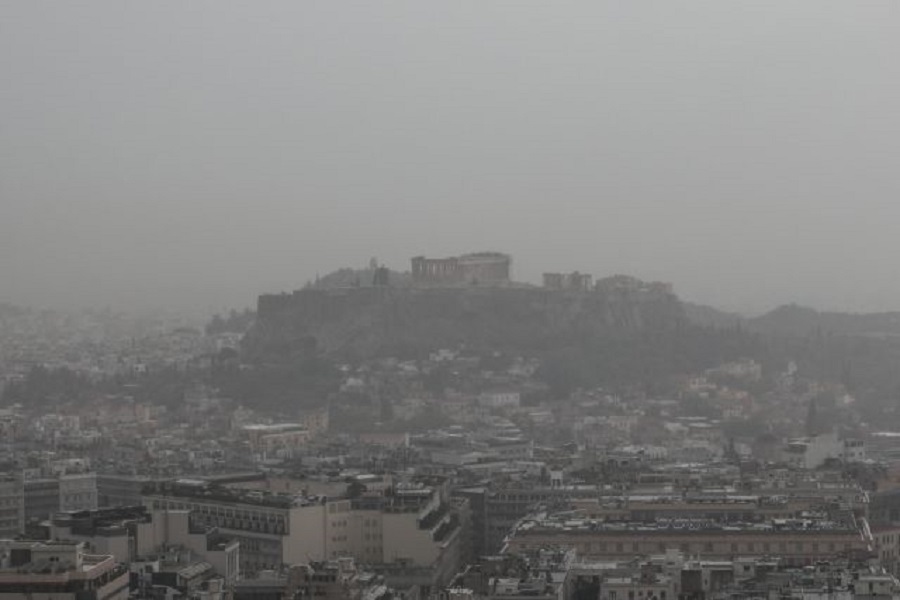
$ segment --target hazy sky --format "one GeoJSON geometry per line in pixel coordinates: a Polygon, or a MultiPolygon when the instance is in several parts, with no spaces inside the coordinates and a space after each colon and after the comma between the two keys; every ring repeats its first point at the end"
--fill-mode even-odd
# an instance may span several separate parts
{"type": "Polygon", "coordinates": [[[492,249],[513,253],[516,278],[537,281],[544,270],[580,270],[602,276],[620,272],[673,282],[681,297],[750,312],[792,301],[839,309],[900,309],[900,3],[892,1],[572,1],[229,1],[78,2],[7,0],[0,3],[0,300],[49,306],[79,305],[214,307],[251,305],[259,292],[288,290],[339,266],[362,266],[374,255],[393,268],[407,269],[409,257],[492,249]]]}

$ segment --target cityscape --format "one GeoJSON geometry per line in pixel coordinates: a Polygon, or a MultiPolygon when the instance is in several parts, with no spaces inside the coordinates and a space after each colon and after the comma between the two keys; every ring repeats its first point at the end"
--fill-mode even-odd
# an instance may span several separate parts
{"type": "Polygon", "coordinates": [[[670,2],[443,0],[84,1],[0,0],[0,600],[900,600],[900,2],[679,0],[670,2]]]}
{"type": "Polygon", "coordinates": [[[166,317],[138,321],[110,312],[71,315],[2,307],[3,448],[0,593],[106,598],[280,599],[285,598],[529,598],[629,600],[756,598],[888,598],[900,593],[900,471],[896,470],[900,433],[868,420],[852,385],[814,376],[807,355],[782,362],[738,326],[701,324],[678,299],[671,284],[572,272],[546,273],[540,286],[512,280],[510,255],[493,252],[441,259],[412,258],[409,271],[394,271],[372,259],[366,268],[340,270],[289,294],[261,294],[257,310],[217,316],[201,328],[166,317]],[[534,343],[531,334],[574,336],[570,326],[608,338],[694,331],[704,345],[723,335],[730,350],[701,370],[673,371],[639,364],[644,380],[584,387],[575,373],[559,378],[554,348],[534,343]],[[488,314],[497,327],[488,337],[474,333],[489,326],[470,313],[488,314]],[[512,326],[489,312],[492,305],[514,314],[512,326]],[[444,318],[452,326],[428,327],[444,318]]]}

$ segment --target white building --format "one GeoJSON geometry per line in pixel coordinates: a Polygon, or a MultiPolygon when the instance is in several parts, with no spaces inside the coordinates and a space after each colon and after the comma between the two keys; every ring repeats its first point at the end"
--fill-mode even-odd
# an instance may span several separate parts
{"type": "Polygon", "coordinates": [[[518,408],[521,402],[520,392],[512,391],[494,391],[492,392],[485,392],[479,395],[478,400],[478,404],[483,407],[489,409],[518,408]]]}
{"type": "Polygon", "coordinates": [[[785,462],[797,468],[808,469],[814,469],[820,467],[829,459],[842,459],[844,455],[844,442],[838,439],[836,432],[830,432],[810,437],[790,440],[784,450],[783,454],[785,462]]]}

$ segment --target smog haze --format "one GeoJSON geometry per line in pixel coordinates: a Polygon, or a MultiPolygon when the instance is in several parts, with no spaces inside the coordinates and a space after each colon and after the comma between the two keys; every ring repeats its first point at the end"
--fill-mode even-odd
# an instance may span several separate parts
{"type": "Polygon", "coordinates": [[[900,5],[893,2],[574,2],[218,2],[78,3],[20,0],[0,5],[0,132],[0,301],[56,307],[85,306],[215,308],[252,305],[258,293],[295,289],[319,273],[367,264],[371,256],[396,270],[409,269],[409,258],[495,249],[513,255],[516,280],[538,282],[543,271],[581,270],[599,277],[619,273],[672,282],[680,297],[733,310],[760,312],[789,301],[837,310],[900,310],[897,225],[900,221],[900,5]]]}

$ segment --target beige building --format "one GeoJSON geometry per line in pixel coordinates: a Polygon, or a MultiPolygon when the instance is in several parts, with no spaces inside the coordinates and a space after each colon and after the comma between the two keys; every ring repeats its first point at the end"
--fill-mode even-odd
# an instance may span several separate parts
{"type": "Polygon", "coordinates": [[[221,534],[240,543],[240,570],[244,573],[253,573],[266,569],[278,569],[281,565],[303,562],[301,538],[307,538],[310,534],[304,532],[305,526],[311,526],[324,517],[323,501],[296,502],[290,497],[266,495],[258,490],[229,490],[225,488],[210,489],[204,481],[182,481],[144,497],[144,503],[150,510],[189,511],[196,523],[217,528],[221,534]]]}
{"type": "Polygon", "coordinates": [[[277,424],[267,424],[247,425],[243,427],[243,431],[247,438],[254,454],[263,459],[272,458],[290,458],[300,449],[306,446],[311,437],[311,432],[306,426],[296,423],[281,423],[277,424]]]}
{"type": "Polygon", "coordinates": [[[291,516],[303,534],[297,542],[301,545],[292,549],[291,555],[319,561],[347,556],[369,565],[401,564],[422,569],[432,574],[436,582],[445,583],[455,574],[464,559],[465,538],[462,525],[467,516],[461,516],[461,507],[453,505],[444,486],[408,485],[399,484],[387,495],[375,494],[354,499],[329,499],[325,504],[300,507],[291,516]]]}
{"type": "Polygon", "coordinates": [[[218,532],[191,523],[189,511],[179,510],[148,511],[144,506],[63,513],[57,514],[50,523],[49,538],[83,543],[90,552],[113,556],[117,562],[128,563],[159,555],[169,550],[183,550],[185,557],[192,557],[209,563],[226,584],[231,584],[239,578],[239,543],[224,536],[218,532]]]}
{"type": "Polygon", "coordinates": [[[48,598],[54,600],[73,600],[87,598],[98,600],[127,600],[129,592],[129,571],[115,560],[114,556],[87,554],[82,543],[17,541],[4,543],[4,556],[0,571],[0,600],[31,600],[37,598],[48,598]]]}
{"type": "Polygon", "coordinates": [[[468,519],[465,502],[450,500],[445,483],[430,485],[424,483],[398,484],[387,490],[374,489],[357,498],[266,494],[261,491],[206,487],[200,482],[182,483],[145,498],[146,504],[154,510],[187,510],[196,522],[217,528],[221,534],[239,540],[241,548],[241,569],[246,574],[283,566],[348,557],[369,565],[403,564],[420,568],[437,582],[449,581],[464,559],[465,539],[462,527],[468,519]]]}
{"type": "Polygon", "coordinates": [[[365,495],[352,499],[344,497],[308,496],[301,494],[273,494],[258,490],[214,488],[201,481],[179,481],[145,498],[145,504],[153,510],[190,511],[195,522],[216,528],[222,535],[240,541],[241,570],[246,573],[348,556],[366,564],[402,563],[427,569],[441,579],[449,579],[459,567],[464,547],[463,522],[460,509],[451,503],[446,485],[398,484],[385,491],[376,485],[365,495]]]}

